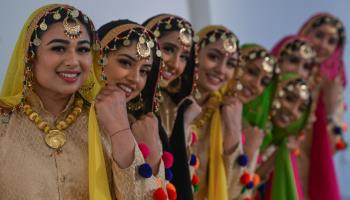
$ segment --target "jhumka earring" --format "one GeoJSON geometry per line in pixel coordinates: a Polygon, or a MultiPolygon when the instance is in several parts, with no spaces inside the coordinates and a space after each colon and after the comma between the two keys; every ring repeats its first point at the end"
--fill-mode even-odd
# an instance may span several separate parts
{"type": "Polygon", "coordinates": [[[180,77],[174,80],[170,83],[166,89],[169,92],[174,94],[175,93],[179,92],[181,90],[182,84],[182,80],[181,75],[180,77]]]}
{"type": "MultiPolygon", "coordinates": [[[[194,95],[195,99],[199,100],[200,99],[202,98],[202,94],[200,92],[198,88],[198,79],[199,81],[198,69],[197,65],[196,65],[194,73],[194,82],[192,91],[194,91],[194,95]]],[[[196,64],[198,61],[199,60],[196,60],[196,64]]]]}
{"type": "Polygon", "coordinates": [[[128,110],[133,111],[138,111],[144,108],[144,104],[142,96],[142,93],[140,93],[138,98],[137,102],[135,102],[131,101],[127,103],[128,110]]]}
{"type": "Polygon", "coordinates": [[[107,77],[104,70],[105,66],[106,64],[107,66],[108,60],[106,54],[103,54],[99,60],[98,59],[98,63],[101,67],[101,73],[100,78],[101,82],[105,82],[107,79],[107,77]]]}

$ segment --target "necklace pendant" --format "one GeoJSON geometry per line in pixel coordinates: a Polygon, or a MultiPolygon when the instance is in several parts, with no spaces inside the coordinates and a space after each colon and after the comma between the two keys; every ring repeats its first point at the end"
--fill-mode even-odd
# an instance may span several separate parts
{"type": "Polygon", "coordinates": [[[56,149],[61,149],[61,147],[65,144],[66,140],[66,137],[64,132],[60,130],[54,129],[55,130],[50,130],[48,134],[46,134],[45,139],[46,144],[51,148],[56,149]]]}

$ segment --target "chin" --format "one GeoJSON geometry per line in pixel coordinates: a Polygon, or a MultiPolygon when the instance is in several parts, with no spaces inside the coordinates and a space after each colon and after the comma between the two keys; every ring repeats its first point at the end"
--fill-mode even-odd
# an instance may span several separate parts
{"type": "Polygon", "coordinates": [[[205,89],[206,88],[208,92],[212,93],[219,90],[222,86],[222,85],[219,86],[215,85],[211,85],[210,84],[206,85],[205,89]]]}
{"type": "Polygon", "coordinates": [[[274,126],[275,125],[280,128],[285,128],[290,124],[284,123],[286,122],[280,121],[282,120],[277,118],[279,117],[276,118],[275,116],[273,119],[274,126]]]}
{"type": "Polygon", "coordinates": [[[168,87],[168,86],[170,82],[171,81],[165,80],[164,79],[159,81],[159,85],[161,88],[165,88],[168,87]]]}

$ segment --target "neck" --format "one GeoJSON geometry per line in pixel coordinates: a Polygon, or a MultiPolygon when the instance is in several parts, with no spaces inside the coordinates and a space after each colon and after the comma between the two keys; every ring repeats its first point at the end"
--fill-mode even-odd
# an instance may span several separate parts
{"type": "Polygon", "coordinates": [[[65,108],[72,94],[67,95],[63,94],[61,94],[45,90],[45,89],[34,87],[33,89],[35,93],[39,96],[40,100],[41,100],[44,107],[48,112],[55,116],[58,116],[65,108]]]}

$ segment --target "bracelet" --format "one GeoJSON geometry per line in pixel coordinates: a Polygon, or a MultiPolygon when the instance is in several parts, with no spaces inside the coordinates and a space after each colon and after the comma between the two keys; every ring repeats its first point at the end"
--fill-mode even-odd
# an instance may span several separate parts
{"type": "Polygon", "coordinates": [[[123,129],[116,131],[110,135],[110,139],[111,138],[116,135],[127,130],[130,130],[130,128],[127,128],[123,129]]]}

